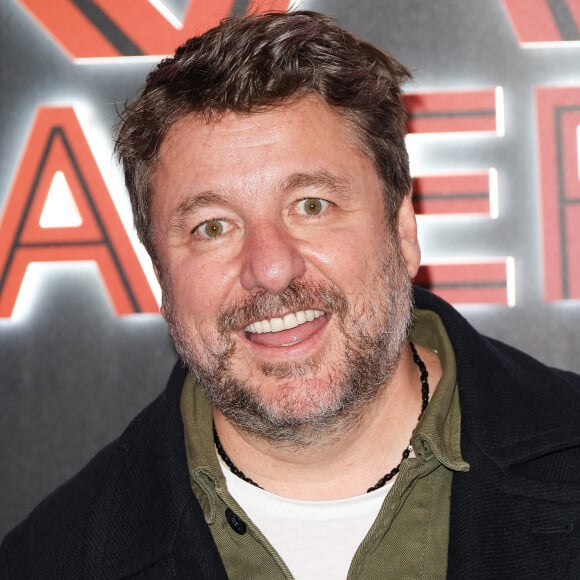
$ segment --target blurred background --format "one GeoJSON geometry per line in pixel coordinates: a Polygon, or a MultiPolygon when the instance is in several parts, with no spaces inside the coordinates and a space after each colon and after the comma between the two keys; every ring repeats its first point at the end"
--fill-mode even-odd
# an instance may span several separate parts
{"type": "MultiPolygon", "coordinates": [[[[112,131],[124,102],[135,97],[149,70],[188,37],[217,24],[221,18],[251,10],[288,9],[288,0],[129,0],[0,0],[0,379],[0,539],[48,493],[82,467],[98,449],[118,436],[131,419],[163,389],[175,357],[157,308],[159,296],[148,259],[137,242],[120,171],[112,155],[112,131]]],[[[417,280],[455,304],[479,330],[521,348],[549,364],[580,371],[580,0],[304,0],[292,2],[291,9],[310,9],[326,13],[362,37],[392,53],[413,71],[415,81],[407,87],[405,99],[410,113],[408,145],[411,154],[424,267],[417,280]]]]}

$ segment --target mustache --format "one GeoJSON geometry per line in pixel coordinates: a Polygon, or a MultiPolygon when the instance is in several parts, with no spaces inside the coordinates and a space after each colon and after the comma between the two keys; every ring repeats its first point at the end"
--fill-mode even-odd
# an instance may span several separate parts
{"type": "Polygon", "coordinates": [[[274,295],[264,290],[259,291],[245,299],[229,304],[220,311],[217,320],[217,328],[220,333],[226,333],[236,331],[255,321],[275,317],[286,311],[317,309],[336,314],[343,320],[348,310],[348,303],[343,293],[333,283],[316,283],[296,280],[290,283],[286,289],[279,293],[274,295]]]}

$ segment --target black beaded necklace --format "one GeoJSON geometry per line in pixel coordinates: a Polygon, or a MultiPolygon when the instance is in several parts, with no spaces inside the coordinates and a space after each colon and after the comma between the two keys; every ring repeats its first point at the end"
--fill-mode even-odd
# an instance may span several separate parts
{"type": "MultiPolygon", "coordinates": [[[[413,359],[420,371],[420,376],[422,396],[422,407],[418,419],[419,421],[426,410],[429,400],[429,393],[428,372],[424,363],[420,357],[414,344],[411,342],[409,343],[412,353],[413,359]]],[[[224,450],[214,424],[213,429],[214,441],[218,454],[234,475],[247,482],[263,490],[263,488],[237,468],[224,450]]],[[[367,493],[374,491],[382,487],[389,481],[399,473],[402,461],[408,458],[413,449],[410,443],[403,451],[401,461],[389,472],[379,479],[377,483],[367,489],[367,493]]]]}

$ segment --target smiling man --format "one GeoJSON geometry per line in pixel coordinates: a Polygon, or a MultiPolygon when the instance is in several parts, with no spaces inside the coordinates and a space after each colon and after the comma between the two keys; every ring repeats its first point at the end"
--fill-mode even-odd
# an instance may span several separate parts
{"type": "MultiPolygon", "coordinates": [[[[417,403],[395,452],[409,439],[420,404],[417,371],[407,351],[401,360],[410,318],[410,277],[416,273],[419,259],[414,217],[409,196],[402,202],[396,229],[387,225],[381,180],[354,137],[355,130],[318,97],[309,95],[257,115],[223,112],[210,122],[191,114],[173,124],[162,143],[153,180],[154,195],[151,204],[151,231],[164,298],[162,308],[178,351],[213,402],[215,426],[225,446],[247,446],[241,464],[251,461],[256,443],[265,453],[275,441],[272,460],[279,462],[274,472],[281,481],[271,483],[282,493],[287,485],[303,485],[302,464],[294,458],[308,448],[308,455],[341,439],[352,428],[369,442],[385,439],[377,447],[377,460],[392,437],[385,437],[382,420],[372,421],[369,405],[379,418],[390,412],[400,416],[384,387],[389,382],[401,383],[400,404],[417,403]]],[[[320,487],[303,491],[304,496],[326,496],[333,477],[340,489],[344,484],[341,459],[334,474],[326,473],[320,487]]],[[[380,476],[381,461],[367,477],[380,476]]],[[[356,473],[362,485],[366,474],[356,473]]]]}
{"type": "Polygon", "coordinates": [[[327,579],[354,578],[563,578],[580,574],[580,379],[573,374],[547,368],[526,355],[480,335],[446,303],[410,285],[420,262],[405,143],[405,117],[400,90],[410,73],[391,56],[354,37],[323,16],[309,11],[234,18],[188,42],[150,74],[142,94],[124,113],[117,141],[139,234],[153,261],[163,294],[162,310],[180,358],[165,392],[115,441],[8,536],[2,547],[2,578],[85,579],[156,578],[327,579]]]}

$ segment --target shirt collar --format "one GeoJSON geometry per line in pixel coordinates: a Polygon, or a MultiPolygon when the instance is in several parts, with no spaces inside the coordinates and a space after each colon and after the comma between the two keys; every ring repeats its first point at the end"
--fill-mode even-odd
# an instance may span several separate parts
{"type": "Polygon", "coordinates": [[[213,440],[213,415],[211,406],[205,394],[190,372],[184,383],[181,399],[181,413],[184,427],[185,447],[191,484],[203,510],[207,523],[211,524],[215,521],[216,500],[215,493],[221,494],[226,488],[226,482],[218,461],[213,440]]]}
{"type": "Polygon", "coordinates": [[[438,315],[431,311],[414,309],[414,322],[409,339],[431,349],[438,355],[442,368],[442,376],[428,405],[412,436],[411,441],[416,454],[434,455],[441,464],[454,471],[467,471],[470,465],[462,459],[460,441],[461,426],[459,396],[457,385],[456,366],[454,352],[442,322],[438,315]]]}
{"type": "MultiPolygon", "coordinates": [[[[456,364],[452,347],[439,316],[431,311],[414,309],[414,323],[410,335],[411,340],[435,351],[439,357],[443,372],[438,386],[412,436],[411,442],[417,455],[433,456],[449,469],[457,471],[467,471],[470,465],[462,459],[460,444],[460,411],[456,375],[456,364]]],[[[181,412],[183,420],[186,452],[190,477],[208,522],[212,522],[215,516],[215,492],[221,493],[226,490],[226,482],[218,461],[213,440],[213,418],[211,406],[206,396],[190,373],[185,380],[181,398],[181,412]]]]}

